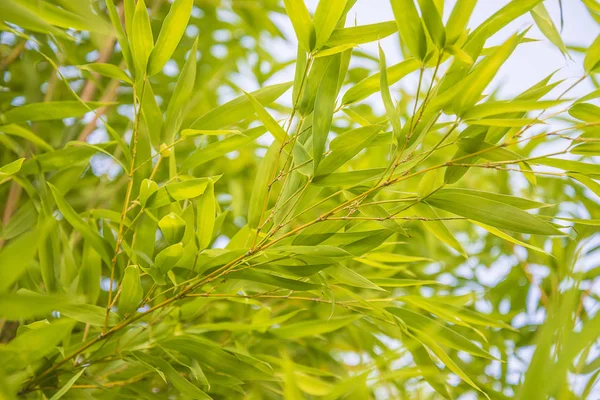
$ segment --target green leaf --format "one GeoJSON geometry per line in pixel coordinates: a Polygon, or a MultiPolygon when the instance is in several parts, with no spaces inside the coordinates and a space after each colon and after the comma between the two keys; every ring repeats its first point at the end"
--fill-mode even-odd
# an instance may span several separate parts
{"type": "Polygon", "coordinates": [[[427,42],[421,19],[413,0],[390,0],[397,25],[401,41],[408,49],[411,55],[423,62],[427,53],[427,42]]]}
{"type": "Polygon", "coordinates": [[[353,48],[357,46],[358,45],[354,43],[350,43],[348,44],[344,44],[337,46],[318,51],[314,56],[316,58],[326,57],[340,53],[353,48]]]}
{"type": "Polygon", "coordinates": [[[184,395],[190,398],[202,400],[210,400],[212,398],[182,376],[170,363],[163,359],[158,357],[153,357],[137,351],[134,355],[141,360],[159,369],[166,377],[171,384],[184,395]]]}
{"type": "Polygon", "coordinates": [[[122,288],[118,303],[118,310],[123,315],[129,314],[135,311],[141,303],[143,299],[143,289],[141,284],[139,267],[136,265],[129,265],[125,270],[121,286],[122,288]]]}
{"type": "Polygon", "coordinates": [[[436,5],[433,0],[419,0],[420,2],[421,13],[423,18],[424,24],[431,38],[436,46],[440,49],[444,48],[446,40],[446,35],[441,16],[436,5]]]}
{"type": "Polygon", "coordinates": [[[146,9],[145,0],[138,0],[135,7],[135,11],[133,17],[131,33],[129,35],[130,44],[132,55],[136,68],[136,81],[141,81],[146,75],[148,60],[154,46],[154,40],[150,24],[150,21],[147,8],[146,9]]]}
{"type": "Polygon", "coordinates": [[[171,6],[168,14],[165,18],[155,45],[149,57],[148,66],[148,72],[149,76],[154,75],[161,71],[163,67],[172,55],[184,34],[188,22],[192,12],[193,0],[175,0],[171,6]]]}
{"type": "Polygon", "coordinates": [[[25,158],[21,158],[0,167],[0,184],[8,181],[12,175],[14,175],[20,171],[25,158]]]}
{"type": "Polygon", "coordinates": [[[481,222],[473,221],[476,225],[480,226],[489,232],[503,239],[513,243],[527,248],[543,254],[548,254],[546,251],[540,248],[519,240],[505,233],[498,229],[491,226],[486,225],[481,222]]]}
{"type": "MultiPolygon", "coordinates": [[[[125,32],[121,23],[121,19],[114,3],[113,0],[105,0],[105,4],[108,11],[110,20],[115,30],[118,43],[129,71],[134,71],[134,65],[132,56],[128,41],[125,32]]],[[[127,8],[127,5],[124,6],[127,8]]]]}
{"type": "Polygon", "coordinates": [[[545,235],[563,235],[562,232],[550,224],[516,207],[483,197],[464,193],[445,193],[441,191],[428,198],[426,202],[435,207],[497,228],[504,229],[515,232],[545,235]]]}
{"type": "Polygon", "coordinates": [[[28,319],[45,316],[58,309],[59,307],[68,303],[68,299],[59,296],[34,294],[32,293],[10,293],[0,294],[0,318],[4,318],[15,321],[28,319]]]}
{"type": "Polygon", "coordinates": [[[316,36],[316,43],[314,47],[315,49],[319,49],[327,42],[337,25],[343,13],[347,0],[320,0],[317,6],[314,17],[314,25],[316,36]]]}
{"type": "MultiPolygon", "coordinates": [[[[380,74],[377,73],[364,79],[353,86],[345,93],[342,99],[342,104],[348,105],[364,99],[374,93],[380,90],[381,86],[380,79],[380,74]]],[[[409,58],[388,68],[387,69],[388,85],[392,85],[397,82],[405,76],[419,68],[421,64],[416,58],[409,58]]]]}
{"type": "Polygon", "coordinates": [[[318,89],[315,101],[315,110],[313,120],[313,161],[314,171],[316,172],[324,153],[327,139],[331,127],[337,94],[337,85],[340,68],[340,60],[339,56],[333,56],[318,89]]]}
{"type": "Polygon", "coordinates": [[[212,130],[190,129],[185,129],[181,131],[181,136],[185,138],[197,136],[202,135],[207,135],[211,136],[222,135],[238,134],[239,135],[244,134],[238,130],[212,130]]]}
{"type": "Polygon", "coordinates": [[[0,126],[0,131],[9,135],[16,136],[27,140],[45,150],[50,152],[54,150],[49,144],[30,130],[18,125],[12,124],[0,126]]]}
{"type": "Polygon", "coordinates": [[[162,218],[158,223],[158,225],[161,231],[163,236],[168,244],[173,244],[177,243],[181,241],[183,237],[186,225],[184,220],[180,216],[175,213],[171,212],[162,218]]]}
{"type": "Polygon", "coordinates": [[[196,77],[197,63],[197,49],[198,39],[196,39],[190,50],[189,55],[180,74],[174,91],[168,105],[164,129],[164,134],[168,143],[172,142],[181,125],[183,116],[186,109],[186,104],[189,100],[192,94],[196,77]]]}
{"type": "Polygon", "coordinates": [[[460,95],[455,98],[453,107],[458,113],[471,107],[479,101],[483,92],[492,80],[501,66],[510,56],[520,41],[520,35],[514,35],[481,61],[465,79],[461,83],[461,88],[460,95]]]}
{"type": "Polygon", "coordinates": [[[543,3],[541,3],[532,8],[531,14],[537,26],[547,39],[559,49],[563,54],[567,55],[568,51],[562,39],[559,31],[556,27],[543,3]]]}
{"type": "Polygon", "coordinates": [[[0,249],[0,293],[10,289],[11,287],[27,269],[35,257],[39,238],[39,233],[35,230],[24,233],[7,244],[4,248],[0,249]]]}
{"type": "Polygon", "coordinates": [[[92,63],[78,66],[77,68],[91,72],[97,73],[104,76],[114,79],[120,80],[127,83],[131,84],[133,83],[131,79],[123,70],[116,66],[111,64],[103,63],[92,63]]]}
{"type": "Polygon", "coordinates": [[[176,243],[166,248],[157,254],[155,260],[155,265],[158,269],[163,275],[170,271],[176,264],[180,260],[183,255],[184,248],[182,243],[176,243]]]}
{"type": "Polygon", "coordinates": [[[600,65],[600,35],[598,35],[592,44],[588,49],[585,55],[584,64],[584,68],[587,74],[591,73],[596,72],[600,65]]]}
{"type": "Polygon", "coordinates": [[[385,309],[398,317],[408,325],[412,329],[430,337],[441,345],[454,349],[464,351],[479,357],[494,359],[488,352],[482,349],[470,340],[449,327],[446,326],[436,320],[404,308],[389,307],[385,309]]]}
{"type": "Polygon", "coordinates": [[[196,225],[199,251],[207,248],[212,240],[216,217],[216,201],[213,182],[209,181],[207,188],[197,201],[197,218],[196,225]]]}
{"type": "Polygon", "coordinates": [[[304,0],[284,0],[284,4],[287,14],[290,19],[300,45],[307,53],[313,50],[316,38],[312,19],[304,2],[304,0]]]}
{"type": "Polygon", "coordinates": [[[380,287],[376,284],[354,271],[342,265],[333,265],[326,270],[328,274],[333,277],[341,283],[356,287],[381,291],[386,291],[380,287]]]}
{"type": "Polygon", "coordinates": [[[600,164],[588,163],[578,161],[546,157],[533,160],[534,163],[561,169],[565,171],[578,173],[582,174],[587,175],[591,178],[596,179],[600,179],[600,164]]]}
{"type": "Polygon", "coordinates": [[[559,105],[563,102],[559,100],[514,100],[512,101],[490,101],[477,105],[465,110],[461,117],[469,120],[483,118],[500,114],[516,112],[523,112],[537,110],[542,110],[559,105]]]}
{"type": "Polygon", "coordinates": [[[424,203],[418,203],[413,206],[418,213],[425,218],[430,219],[423,222],[424,228],[444,243],[455,250],[464,257],[467,258],[468,256],[466,252],[460,243],[448,228],[444,221],[438,220],[439,216],[430,206],[424,203]]]}
{"type": "Polygon", "coordinates": [[[60,212],[73,228],[81,234],[95,249],[107,265],[111,265],[111,256],[112,250],[109,244],[81,218],[64,198],[58,189],[50,183],[48,183],[57,206],[60,212]]]}
{"type": "Polygon", "coordinates": [[[328,320],[318,320],[301,322],[285,325],[279,328],[271,329],[270,332],[279,337],[286,339],[298,339],[311,336],[320,335],[335,331],[351,324],[361,318],[361,316],[354,315],[356,316],[336,317],[331,318],[328,320]]]}
{"type": "Polygon", "coordinates": [[[537,119],[525,118],[510,118],[500,119],[502,118],[494,119],[490,118],[488,119],[473,120],[469,120],[463,121],[469,125],[485,126],[500,127],[521,127],[529,125],[543,124],[543,121],[537,119]]]}
{"type": "Polygon", "coordinates": [[[389,21],[372,24],[352,27],[338,29],[334,30],[326,44],[329,47],[334,47],[353,44],[356,45],[367,43],[383,39],[395,33],[398,29],[395,21],[389,21]]]}
{"type": "Polygon", "coordinates": [[[330,146],[330,154],[325,157],[319,166],[316,173],[317,176],[322,176],[330,174],[346,163],[355,156],[362,150],[367,147],[374,138],[378,135],[382,128],[380,125],[369,125],[344,132],[331,141],[330,146]]]}
{"type": "Polygon", "coordinates": [[[277,165],[279,149],[277,142],[274,142],[269,148],[259,165],[251,194],[249,203],[248,214],[248,226],[254,229],[258,228],[261,222],[263,215],[263,210],[266,210],[268,203],[267,192],[268,194],[268,188],[274,176],[275,169],[277,165]]]}
{"type": "Polygon", "coordinates": [[[76,321],[66,319],[62,319],[51,323],[42,323],[20,334],[7,345],[0,350],[4,354],[3,361],[10,363],[17,363],[20,365],[27,365],[48,355],[55,351],[56,347],[65,336],[70,333],[76,321]]]}
{"type": "Polygon", "coordinates": [[[272,134],[275,139],[280,145],[287,140],[287,135],[286,131],[282,128],[261,104],[261,103],[253,97],[250,93],[244,92],[251,104],[255,112],[268,131],[272,134]]]}
{"type": "Polygon", "coordinates": [[[446,42],[449,44],[455,44],[458,40],[464,33],[477,1],[478,0],[457,0],[457,1],[454,7],[446,25],[446,42]]]}
{"type": "Polygon", "coordinates": [[[179,182],[171,183],[165,186],[168,193],[173,199],[178,201],[182,200],[191,199],[202,195],[205,191],[211,178],[204,177],[202,178],[192,178],[179,182]]]}
{"type": "Polygon", "coordinates": [[[241,135],[233,135],[223,140],[220,140],[205,147],[197,149],[188,156],[183,162],[181,166],[181,170],[188,170],[209,162],[219,157],[223,156],[231,151],[240,149],[252,142],[265,132],[265,128],[261,126],[244,131],[241,135]]]}
{"type": "Polygon", "coordinates": [[[21,123],[29,121],[43,121],[52,120],[75,117],[80,117],[87,113],[92,109],[96,109],[100,107],[109,105],[112,103],[94,102],[88,102],[84,104],[78,101],[57,101],[53,102],[30,103],[25,105],[13,108],[3,114],[0,114],[0,122],[3,124],[21,123]]]}
{"type": "Polygon", "coordinates": [[[402,135],[402,128],[398,111],[392,99],[389,88],[385,55],[380,45],[379,47],[380,82],[380,89],[387,117],[392,127],[394,140],[401,149],[405,139],[402,135]]]}
{"type": "MultiPolygon", "coordinates": [[[[210,111],[194,121],[190,127],[192,129],[219,129],[233,124],[252,115],[255,111],[246,95],[243,95],[210,111]]],[[[264,87],[251,93],[254,98],[263,106],[270,104],[276,100],[292,86],[292,81],[264,87]]]]}
{"type": "Polygon", "coordinates": [[[573,117],[580,120],[591,123],[600,122],[600,107],[590,103],[579,103],[572,106],[569,110],[569,114],[573,117]]]}
{"type": "Polygon", "coordinates": [[[75,382],[79,379],[81,375],[85,372],[86,368],[83,368],[77,373],[60,389],[49,399],[52,400],[57,400],[63,397],[71,388],[75,382]]]}
{"type": "MultiPolygon", "coordinates": [[[[74,320],[95,326],[103,327],[106,313],[106,308],[88,304],[80,304],[67,304],[56,307],[58,312],[74,320]]],[[[120,321],[116,313],[110,312],[108,322],[109,326],[114,326],[120,321]]]]}

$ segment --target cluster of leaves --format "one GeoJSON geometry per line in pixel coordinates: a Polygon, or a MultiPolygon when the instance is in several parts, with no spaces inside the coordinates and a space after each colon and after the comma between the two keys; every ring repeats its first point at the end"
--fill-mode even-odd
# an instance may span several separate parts
{"type": "MultiPolygon", "coordinates": [[[[444,0],[390,0],[395,20],[353,27],[346,20],[357,0],[320,0],[313,14],[302,0],[213,2],[196,0],[152,1],[1,0],[0,37],[0,205],[3,210],[0,237],[0,398],[108,398],[279,399],[455,398],[468,394],[500,399],[588,398],[600,373],[598,296],[593,290],[598,254],[600,167],[593,158],[600,155],[598,89],[577,100],[567,95],[580,82],[593,82],[600,67],[600,37],[587,49],[567,49],[542,0],[513,0],[473,29],[466,29],[477,0],[457,0],[444,22],[444,0]],[[488,86],[518,46],[532,45],[526,29],[497,46],[489,46],[489,39],[516,18],[529,13],[542,34],[568,57],[584,52],[582,77],[573,83],[545,77],[514,98],[498,99],[488,86]],[[289,19],[299,42],[296,60],[278,61],[269,45],[286,39],[271,19],[276,13],[289,19]],[[383,49],[373,56],[357,46],[398,34],[404,60],[388,67],[383,49]],[[247,69],[260,89],[246,93],[235,84],[247,69]],[[418,73],[418,87],[399,91],[396,83],[418,73]],[[281,83],[282,71],[294,67],[294,81],[281,83]],[[484,276],[500,268],[506,273],[494,282],[484,276]]],[[[600,2],[584,0],[593,18],[600,20],[600,2]]]]}

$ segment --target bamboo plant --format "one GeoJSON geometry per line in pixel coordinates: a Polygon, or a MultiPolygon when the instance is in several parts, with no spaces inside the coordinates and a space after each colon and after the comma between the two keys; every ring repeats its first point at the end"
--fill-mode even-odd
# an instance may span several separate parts
{"type": "MultiPolygon", "coordinates": [[[[364,25],[352,10],[357,0],[319,0],[311,11],[302,0],[205,1],[197,0],[0,0],[0,209],[0,399],[118,398],[171,399],[548,399],[593,398],[598,395],[600,318],[595,280],[599,270],[600,135],[600,89],[575,99],[571,94],[583,85],[596,86],[600,63],[600,38],[582,38],[590,48],[565,43],[546,7],[552,0],[512,0],[477,26],[469,21],[478,0],[372,0],[373,7],[391,4],[390,20],[364,25]],[[498,72],[519,47],[541,46],[548,42],[579,68],[580,76],[564,80],[545,75],[523,87],[520,94],[506,98],[496,94],[498,72]],[[403,60],[389,64],[382,46],[376,54],[362,48],[394,36],[403,60]],[[499,43],[497,33],[519,17],[531,23],[499,43]],[[297,48],[297,58],[282,61],[273,44],[297,48]],[[287,35],[278,22],[288,24],[295,36],[287,35]]],[[[581,0],[592,18],[600,23],[600,2],[581,0]]]]}

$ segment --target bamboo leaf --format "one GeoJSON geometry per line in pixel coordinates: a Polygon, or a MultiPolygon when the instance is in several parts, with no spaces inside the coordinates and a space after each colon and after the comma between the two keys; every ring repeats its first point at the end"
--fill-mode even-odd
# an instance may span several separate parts
{"type": "Polygon", "coordinates": [[[336,317],[332,318],[327,321],[307,321],[288,324],[278,328],[269,330],[276,336],[286,339],[296,339],[318,335],[322,335],[331,332],[335,331],[351,324],[361,318],[360,316],[349,316],[345,317],[336,317]]]}
{"type": "Polygon", "coordinates": [[[154,75],[161,71],[163,67],[172,55],[184,34],[187,24],[192,12],[193,0],[175,0],[171,6],[168,14],[165,18],[155,45],[150,54],[148,64],[148,72],[149,76],[154,75]]]}
{"type": "Polygon", "coordinates": [[[291,21],[300,45],[306,52],[312,51],[314,47],[316,39],[315,29],[313,25],[313,21],[303,0],[284,0],[286,12],[291,21]]]}
{"type": "Polygon", "coordinates": [[[80,117],[87,113],[90,109],[96,109],[100,107],[109,105],[112,103],[94,102],[90,102],[83,104],[77,101],[58,101],[54,102],[32,103],[13,108],[3,114],[0,115],[0,122],[3,124],[16,124],[31,121],[43,121],[52,120],[75,117],[80,117]]]}
{"type": "Polygon", "coordinates": [[[60,212],[73,228],[81,234],[95,249],[107,265],[111,265],[111,252],[110,245],[81,218],[64,198],[58,189],[50,183],[48,183],[57,206],[60,212]]]}
{"type": "Polygon", "coordinates": [[[413,0],[390,0],[397,25],[401,41],[409,50],[412,56],[422,61],[424,60],[427,53],[427,42],[421,19],[413,0]]]}
{"type": "Polygon", "coordinates": [[[315,49],[319,49],[327,42],[337,25],[345,8],[347,0],[320,0],[317,6],[314,17],[314,25],[316,37],[315,49]]]}
{"type": "Polygon", "coordinates": [[[315,101],[315,111],[313,119],[313,163],[315,174],[322,159],[330,129],[334,111],[337,94],[337,84],[340,67],[340,60],[339,56],[334,56],[330,63],[320,84],[317,93],[315,101]]]}
{"type": "Polygon", "coordinates": [[[550,224],[513,206],[483,197],[467,194],[451,193],[453,194],[439,192],[426,200],[427,203],[437,208],[498,228],[516,232],[546,235],[562,235],[562,232],[557,229],[550,224]]]}
{"type": "Polygon", "coordinates": [[[111,64],[101,63],[92,63],[78,66],[79,69],[97,73],[104,76],[114,79],[120,80],[127,83],[131,84],[133,83],[130,77],[122,70],[116,66],[111,64]]]}
{"type": "Polygon", "coordinates": [[[395,33],[398,29],[395,21],[389,21],[380,23],[351,27],[338,29],[334,30],[326,44],[328,47],[340,47],[346,45],[357,45],[372,42],[383,39],[395,33]]]}

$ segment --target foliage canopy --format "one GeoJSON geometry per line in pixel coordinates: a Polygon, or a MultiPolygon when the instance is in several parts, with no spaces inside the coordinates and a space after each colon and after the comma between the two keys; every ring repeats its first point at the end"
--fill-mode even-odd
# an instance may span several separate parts
{"type": "MultiPolygon", "coordinates": [[[[592,288],[599,272],[600,178],[599,89],[575,100],[568,95],[581,82],[595,83],[600,64],[600,35],[588,49],[567,47],[542,0],[512,0],[477,26],[468,23],[477,0],[391,0],[392,20],[366,25],[354,24],[351,11],[357,0],[321,0],[311,12],[302,0],[209,1],[115,0],[0,0],[0,207],[3,211],[0,235],[0,399],[118,398],[249,399],[488,398],[501,399],[592,398],[600,371],[598,294],[592,288]],[[544,76],[509,99],[494,93],[494,78],[518,46],[536,46],[525,28],[495,47],[489,41],[511,22],[527,13],[548,42],[581,66],[580,78],[564,81],[544,76]],[[275,14],[292,24],[298,52],[295,60],[280,60],[271,44],[286,37],[272,19],[275,14]],[[359,46],[398,34],[403,61],[390,65],[382,48],[374,55],[359,46]]],[[[600,2],[583,0],[593,18],[600,23],[600,2]]]]}

